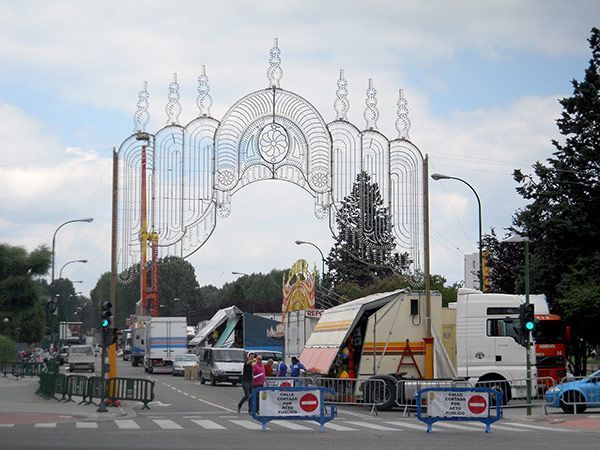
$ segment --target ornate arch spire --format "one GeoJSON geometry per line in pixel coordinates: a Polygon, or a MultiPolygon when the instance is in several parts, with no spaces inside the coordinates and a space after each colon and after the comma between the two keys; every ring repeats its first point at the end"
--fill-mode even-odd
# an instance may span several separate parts
{"type": "Polygon", "coordinates": [[[366,129],[377,130],[377,121],[379,117],[379,112],[377,106],[376,91],[373,86],[373,80],[369,77],[369,83],[368,88],[366,91],[366,102],[365,100],[366,107],[364,113],[364,117],[366,121],[366,129]]]}
{"type": "Polygon", "coordinates": [[[150,115],[148,110],[149,106],[149,94],[147,88],[149,82],[145,81],[144,82],[143,88],[139,91],[138,95],[137,110],[134,114],[134,132],[146,132],[146,125],[149,123],[150,115]]]}
{"type": "Polygon", "coordinates": [[[347,81],[344,77],[344,70],[340,68],[340,76],[337,82],[336,100],[334,102],[334,108],[336,112],[336,120],[347,120],[347,114],[349,110],[348,91],[347,87],[348,85],[347,81]]]}
{"type": "Polygon", "coordinates": [[[198,94],[196,102],[199,110],[199,116],[210,116],[210,109],[212,105],[213,101],[211,96],[209,92],[210,90],[205,65],[202,65],[202,70],[201,74],[198,78],[198,94]]]}
{"type": "Polygon", "coordinates": [[[398,138],[400,139],[409,140],[409,133],[411,125],[410,119],[408,117],[408,112],[407,101],[404,97],[403,90],[399,88],[399,98],[397,102],[397,118],[395,122],[395,126],[398,132],[398,138]]]}
{"type": "Polygon", "coordinates": [[[173,81],[169,85],[168,103],[165,108],[167,115],[167,125],[174,125],[178,124],[179,116],[181,112],[182,108],[179,99],[180,101],[179,85],[177,81],[177,73],[173,73],[173,81]]]}
{"type": "Polygon", "coordinates": [[[269,82],[269,87],[280,87],[280,81],[283,75],[282,67],[280,67],[281,59],[280,55],[281,55],[280,49],[278,47],[278,38],[274,38],[274,42],[273,47],[270,51],[269,67],[267,71],[267,74],[269,82]]]}

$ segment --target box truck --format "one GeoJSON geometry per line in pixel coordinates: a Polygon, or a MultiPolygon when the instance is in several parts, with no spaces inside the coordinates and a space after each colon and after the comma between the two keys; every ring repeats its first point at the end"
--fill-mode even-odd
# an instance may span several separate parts
{"type": "Polygon", "coordinates": [[[145,336],[144,365],[145,371],[152,373],[157,372],[172,373],[174,357],[187,353],[187,321],[186,317],[153,317],[145,323],[145,336]]]}

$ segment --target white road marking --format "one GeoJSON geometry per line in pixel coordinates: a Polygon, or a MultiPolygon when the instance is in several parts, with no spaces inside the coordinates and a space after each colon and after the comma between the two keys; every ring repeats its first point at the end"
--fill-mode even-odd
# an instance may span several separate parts
{"type": "Polygon", "coordinates": [[[303,425],[297,424],[297,423],[282,421],[278,421],[276,420],[271,422],[272,424],[282,426],[280,427],[286,428],[291,430],[295,430],[312,431],[312,429],[303,425]]]}
{"type": "Polygon", "coordinates": [[[87,429],[96,429],[98,428],[98,424],[95,422],[76,422],[76,428],[87,429]]]}
{"type": "Polygon", "coordinates": [[[422,425],[415,423],[411,423],[404,421],[399,421],[387,421],[383,423],[385,423],[401,427],[423,431],[426,431],[427,429],[426,425],[422,425]]]}
{"type": "Polygon", "coordinates": [[[33,426],[35,427],[44,428],[55,428],[57,425],[57,423],[47,422],[43,423],[37,423],[33,426]]]}
{"type": "Polygon", "coordinates": [[[262,430],[262,425],[256,422],[248,420],[229,420],[233,423],[243,427],[244,428],[251,430],[262,430]]]}
{"type": "Polygon", "coordinates": [[[15,426],[15,424],[0,424],[0,428],[10,428],[15,426]]]}
{"type": "Polygon", "coordinates": [[[231,413],[236,413],[236,411],[211,402],[198,398],[197,400],[206,404],[219,408],[231,413]]]}
{"type": "Polygon", "coordinates": [[[140,429],[139,425],[133,420],[115,420],[116,426],[120,429],[140,429]]]}
{"type": "Polygon", "coordinates": [[[192,421],[200,426],[205,429],[226,429],[225,427],[217,423],[210,420],[192,420],[192,421]]]}
{"type": "Polygon", "coordinates": [[[175,422],[171,420],[165,419],[161,420],[157,419],[153,419],[153,420],[157,425],[163,429],[182,429],[182,427],[175,422]]]}
{"type": "MultiPolygon", "coordinates": [[[[329,422],[325,424],[325,429],[330,429],[336,431],[358,431],[357,429],[344,426],[329,422]]],[[[319,425],[318,422],[317,425],[319,425]]]]}
{"type": "Polygon", "coordinates": [[[368,422],[362,422],[348,421],[347,423],[361,427],[363,427],[380,431],[400,431],[396,428],[393,428],[368,422]]]}
{"type": "Polygon", "coordinates": [[[573,432],[577,430],[575,430],[560,428],[553,428],[534,425],[519,423],[514,422],[516,423],[510,423],[511,426],[514,426],[526,428],[538,430],[550,431],[567,432],[573,432]]]}
{"type": "Polygon", "coordinates": [[[432,428],[434,429],[437,427],[447,428],[460,430],[473,431],[482,431],[482,427],[475,425],[475,423],[461,425],[454,423],[448,423],[440,421],[439,421],[432,424],[432,428]]]}

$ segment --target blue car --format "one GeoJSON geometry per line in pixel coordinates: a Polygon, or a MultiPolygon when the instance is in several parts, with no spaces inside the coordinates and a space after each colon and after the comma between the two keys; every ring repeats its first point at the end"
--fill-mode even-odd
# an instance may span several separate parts
{"type": "Polygon", "coordinates": [[[545,394],[546,405],[552,407],[560,408],[566,413],[583,413],[587,408],[600,407],[600,369],[584,378],[569,382],[559,384],[549,389],[545,394]]]}

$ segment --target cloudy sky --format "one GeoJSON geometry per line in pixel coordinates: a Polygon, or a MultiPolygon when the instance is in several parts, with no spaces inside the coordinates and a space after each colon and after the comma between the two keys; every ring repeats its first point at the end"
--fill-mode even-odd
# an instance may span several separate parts
{"type": "MultiPolygon", "coordinates": [[[[69,260],[88,259],[89,263],[67,265],[62,276],[81,281],[81,290],[87,295],[101,274],[110,268],[111,151],[133,132],[133,118],[140,86],[148,80],[152,118],[147,131],[156,131],[166,123],[165,106],[169,83],[175,71],[181,84],[182,124],[196,117],[196,81],[203,64],[207,67],[213,101],[212,115],[219,120],[237,98],[267,86],[268,52],[276,36],[282,53],[283,88],[296,92],[315,105],[327,122],[334,119],[333,102],[339,68],[344,68],[350,91],[350,120],[362,128],[365,92],[368,78],[373,78],[378,93],[379,129],[391,138],[397,137],[394,125],[398,87],[403,89],[410,106],[411,140],[430,156],[430,170],[464,178],[474,186],[482,200],[484,230],[509,226],[513,212],[523,205],[510,174],[517,167],[529,173],[532,162],[550,157],[560,106],[556,100],[571,94],[570,79],[581,79],[590,57],[587,41],[591,27],[600,25],[598,1],[335,1],[289,0],[204,2],[196,1],[113,1],[91,2],[47,1],[0,2],[0,241],[32,249],[43,244],[50,246],[55,228],[67,220],[93,216],[92,224],[67,224],[56,236],[56,272],[69,260]]],[[[298,257],[320,264],[320,257],[311,246],[295,246],[294,239],[313,241],[327,252],[332,242],[327,223],[313,217],[313,199],[299,187],[283,182],[258,182],[233,195],[231,216],[220,220],[209,242],[191,258],[200,284],[221,285],[236,278],[232,271],[250,273],[288,267],[298,257]]],[[[477,252],[477,206],[473,194],[460,182],[444,181],[431,183],[431,244],[432,270],[452,282],[463,280],[463,254],[477,252]]]]}

